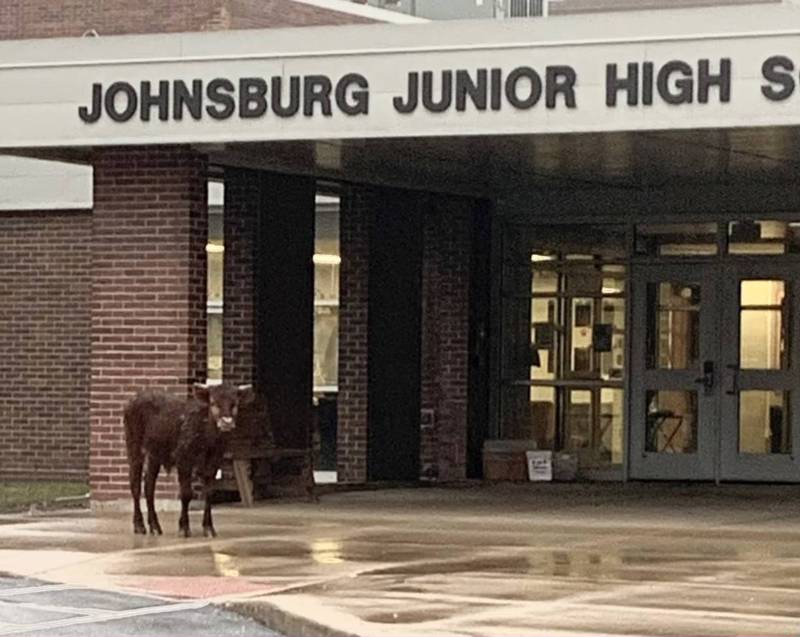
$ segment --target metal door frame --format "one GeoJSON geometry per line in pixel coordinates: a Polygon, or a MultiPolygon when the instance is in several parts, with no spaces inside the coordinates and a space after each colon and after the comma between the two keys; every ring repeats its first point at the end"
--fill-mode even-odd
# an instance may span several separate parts
{"type": "Polygon", "coordinates": [[[800,446],[800,385],[797,381],[800,373],[800,322],[798,318],[798,304],[800,300],[800,266],[795,262],[778,262],[759,259],[726,264],[722,283],[723,293],[722,313],[725,330],[720,333],[722,345],[723,384],[720,390],[720,480],[732,481],[800,482],[800,459],[797,452],[800,446]],[[785,316],[789,356],[787,370],[743,370],[739,369],[740,347],[740,281],[749,280],[785,280],[788,317],[785,316]],[[791,451],[787,454],[739,454],[739,392],[749,390],[781,390],[789,392],[789,421],[791,429],[791,451]]]}
{"type": "Polygon", "coordinates": [[[713,480],[718,478],[718,447],[719,409],[718,390],[719,340],[714,336],[719,330],[719,301],[717,285],[719,266],[715,261],[699,262],[675,262],[667,264],[634,264],[631,269],[629,302],[631,309],[631,329],[628,404],[628,477],[632,479],[655,480],[713,480]],[[645,363],[646,351],[647,283],[671,280],[701,285],[700,326],[700,351],[698,355],[698,367],[684,370],[648,370],[645,363]],[[645,440],[646,436],[645,401],[647,391],[652,388],[697,391],[698,404],[697,425],[697,452],[690,454],[657,453],[646,451],[645,440]],[[703,376],[703,363],[710,360],[714,366],[713,383],[709,391],[697,383],[703,376]]]}

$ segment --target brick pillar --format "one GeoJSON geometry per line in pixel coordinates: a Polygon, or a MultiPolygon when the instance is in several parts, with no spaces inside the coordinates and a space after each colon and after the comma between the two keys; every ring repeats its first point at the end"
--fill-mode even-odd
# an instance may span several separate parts
{"type": "MultiPolygon", "coordinates": [[[[206,366],[206,287],[207,195],[205,158],[186,147],[122,147],[97,150],[94,160],[94,208],[92,250],[92,333],[90,409],[91,426],[90,479],[93,502],[130,498],[121,414],[126,402],[136,391],[147,386],[165,389],[179,395],[188,395],[192,382],[205,380],[206,366]]],[[[174,498],[174,482],[161,479],[159,496],[174,498]]]]}
{"type": "Polygon", "coordinates": [[[261,204],[261,192],[260,175],[257,171],[233,168],[225,168],[224,249],[223,379],[238,384],[252,384],[255,376],[255,366],[254,265],[257,219],[261,204]]]}
{"type": "MultiPolygon", "coordinates": [[[[437,196],[431,198],[430,208],[423,217],[421,420],[421,476],[443,480],[457,480],[466,478],[469,368],[470,272],[475,201],[454,197],[437,196]]],[[[339,351],[338,443],[338,477],[341,482],[359,483],[367,480],[368,378],[369,333],[368,329],[370,234],[372,220],[386,193],[379,189],[353,188],[343,200],[341,216],[340,346],[339,351]]]]}
{"type": "Polygon", "coordinates": [[[431,199],[431,208],[423,218],[424,245],[423,250],[422,417],[421,446],[422,476],[446,481],[464,479],[466,475],[469,363],[469,302],[472,229],[474,224],[475,202],[465,198],[436,196],[431,199]]]}
{"type": "Polygon", "coordinates": [[[368,341],[368,274],[371,213],[379,200],[378,191],[353,187],[342,199],[340,219],[340,242],[342,259],[340,273],[339,338],[339,379],[337,439],[337,478],[339,482],[362,483],[366,481],[367,471],[368,370],[367,365],[368,341]]]}

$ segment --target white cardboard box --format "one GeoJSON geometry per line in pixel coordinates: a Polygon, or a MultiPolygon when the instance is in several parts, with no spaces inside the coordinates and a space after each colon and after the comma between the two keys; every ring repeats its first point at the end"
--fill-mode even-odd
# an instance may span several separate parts
{"type": "Polygon", "coordinates": [[[552,451],[526,451],[529,481],[552,481],[553,477],[553,472],[552,451]]]}

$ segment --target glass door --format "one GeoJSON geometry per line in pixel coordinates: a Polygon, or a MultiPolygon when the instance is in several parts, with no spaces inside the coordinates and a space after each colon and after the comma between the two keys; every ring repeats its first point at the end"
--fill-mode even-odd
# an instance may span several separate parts
{"type": "Polygon", "coordinates": [[[636,479],[714,479],[717,446],[719,355],[719,317],[716,265],[693,264],[640,266],[635,268],[632,295],[633,308],[630,389],[630,476],[636,479]]]}
{"type": "Polygon", "coordinates": [[[744,263],[725,267],[723,312],[725,329],[721,332],[724,372],[721,400],[721,480],[773,481],[800,481],[800,465],[796,457],[799,429],[797,422],[800,394],[799,323],[796,309],[800,291],[795,264],[768,264],[744,263]]]}

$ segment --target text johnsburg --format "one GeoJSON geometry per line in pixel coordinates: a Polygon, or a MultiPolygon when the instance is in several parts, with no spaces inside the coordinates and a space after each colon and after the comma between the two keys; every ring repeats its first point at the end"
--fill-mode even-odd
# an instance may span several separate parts
{"type": "MultiPolygon", "coordinates": [[[[93,83],[89,103],[79,107],[79,116],[85,123],[95,123],[105,116],[116,122],[125,122],[137,117],[142,120],[180,121],[186,118],[223,120],[235,117],[244,119],[261,118],[269,112],[280,118],[323,116],[332,116],[335,110],[347,116],[367,115],[370,111],[369,79],[358,73],[348,73],[335,80],[326,75],[243,77],[235,81],[227,78],[130,82],[117,81],[107,85],[93,83]]],[[[563,108],[574,109],[578,104],[578,75],[574,67],[567,65],[551,65],[539,70],[529,66],[519,66],[508,71],[498,68],[481,68],[472,70],[412,71],[408,73],[404,90],[391,98],[393,109],[400,114],[410,114],[420,110],[437,114],[453,110],[499,111],[506,107],[525,111],[540,105],[547,109],[563,108]]],[[[658,101],[673,105],[730,101],[732,92],[732,63],[729,57],[713,61],[701,58],[694,65],[678,59],[658,65],[652,62],[635,62],[624,65],[607,64],[605,70],[605,105],[612,108],[623,102],[629,106],[649,106],[658,101]]],[[[782,101],[792,96],[797,84],[794,61],[784,56],[771,56],[763,62],[761,92],[769,101],[782,101]]]]}

